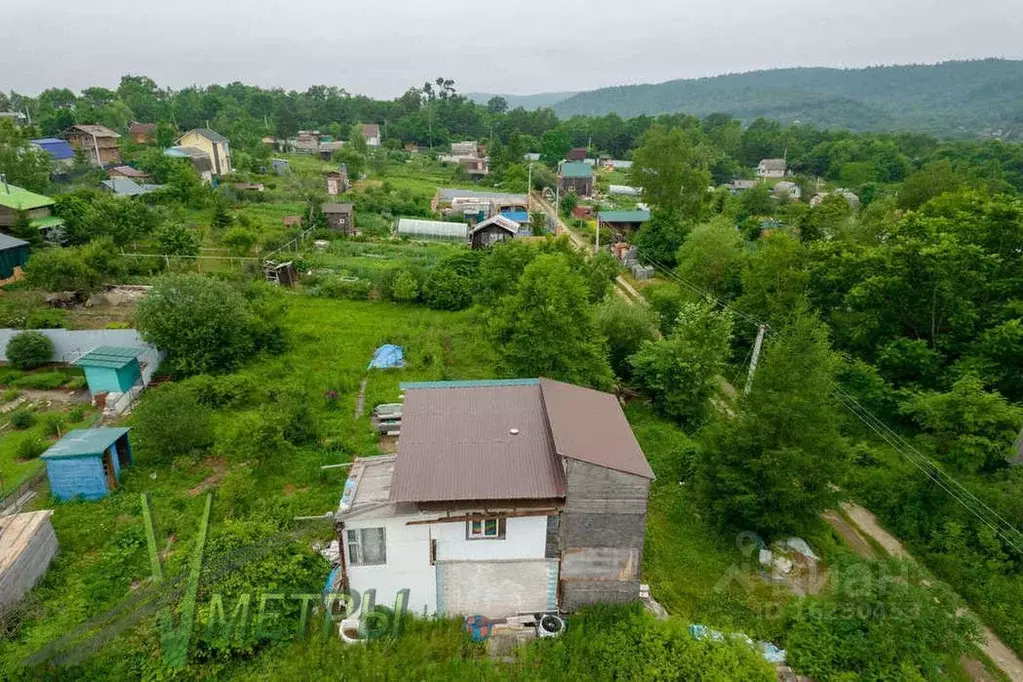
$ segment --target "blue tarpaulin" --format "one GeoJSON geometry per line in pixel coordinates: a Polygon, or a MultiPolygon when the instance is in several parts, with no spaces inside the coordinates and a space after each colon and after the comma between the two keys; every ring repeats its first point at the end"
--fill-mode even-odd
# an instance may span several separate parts
{"type": "Polygon", "coordinates": [[[390,344],[386,344],[379,347],[375,352],[368,368],[373,369],[399,368],[404,367],[404,360],[402,347],[390,344]]]}

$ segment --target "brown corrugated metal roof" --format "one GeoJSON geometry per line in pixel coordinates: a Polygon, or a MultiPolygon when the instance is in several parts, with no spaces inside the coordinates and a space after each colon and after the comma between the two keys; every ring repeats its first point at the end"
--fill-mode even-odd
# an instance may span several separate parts
{"type": "Polygon", "coordinates": [[[406,388],[400,437],[391,498],[398,502],[534,499],[564,498],[565,492],[564,472],[554,451],[537,380],[515,382],[450,382],[406,388]]]}
{"type": "Polygon", "coordinates": [[[651,479],[655,477],[628,423],[615,395],[547,379],[540,379],[540,385],[555,448],[558,455],[651,479]]]}

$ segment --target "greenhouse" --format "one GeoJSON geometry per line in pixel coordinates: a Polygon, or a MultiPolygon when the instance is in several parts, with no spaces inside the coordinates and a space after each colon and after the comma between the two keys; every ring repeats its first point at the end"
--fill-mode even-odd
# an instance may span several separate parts
{"type": "Polygon", "coordinates": [[[401,218],[397,224],[397,233],[399,237],[421,240],[436,240],[467,241],[469,228],[467,223],[439,221],[419,219],[401,218]]]}

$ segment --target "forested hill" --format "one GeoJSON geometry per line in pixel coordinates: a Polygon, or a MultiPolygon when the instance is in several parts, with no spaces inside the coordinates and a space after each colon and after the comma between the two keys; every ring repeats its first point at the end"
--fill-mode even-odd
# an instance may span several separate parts
{"type": "Polygon", "coordinates": [[[503,97],[507,103],[509,109],[521,107],[527,110],[534,110],[546,107],[552,107],[578,93],[572,92],[549,92],[527,95],[520,95],[485,93],[467,93],[467,97],[478,104],[486,104],[494,97],[503,97]]]}
{"type": "Polygon", "coordinates": [[[601,115],[614,112],[624,117],[680,111],[700,116],[722,111],[747,121],[763,116],[787,123],[800,122],[828,128],[845,128],[857,131],[912,131],[947,136],[994,136],[1012,139],[1023,139],[1023,61],[988,59],[984,60],[947,62],[935,65],[888,66],[859,69],[809,68],[780,69],[653,84],[612,87],[576,94],[553,105],[560,116],[580,114],[601,115]]]}

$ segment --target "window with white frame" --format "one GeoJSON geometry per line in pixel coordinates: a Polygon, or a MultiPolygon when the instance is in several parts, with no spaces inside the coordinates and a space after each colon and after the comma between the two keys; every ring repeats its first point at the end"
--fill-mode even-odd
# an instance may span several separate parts
{"type": "Polygon", "coordinates": [[[354,566],[361,565],[381,565],[386,564],[385,528],[378,528],[350,529],[347,532],[349,563],[354,566]]]}
{"type": "Polygon", "coordinates": [[[475,517],[467,521],[466,530],[466,536],[468,540],[487,539],[504,539],[505,535],[505,519],[496,517],[475,517]]]}

